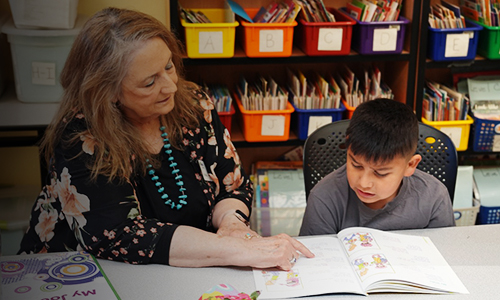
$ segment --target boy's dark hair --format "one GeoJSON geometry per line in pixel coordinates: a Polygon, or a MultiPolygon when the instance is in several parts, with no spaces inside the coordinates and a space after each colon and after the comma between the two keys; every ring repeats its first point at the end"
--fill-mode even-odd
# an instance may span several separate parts
{"type": "Polygon", "coordinates": [[[409,106],[393,100],[387,99],[376,99],[362,103],[355,109],[346,132],[346,147],[351,150],[353,154],[362,156],[365,160],[373,162],[385,162],[391,160],[398,155],[405,157],[413,155],[417,148],[419,130],[418,125],[418,119],[409,106]]]}

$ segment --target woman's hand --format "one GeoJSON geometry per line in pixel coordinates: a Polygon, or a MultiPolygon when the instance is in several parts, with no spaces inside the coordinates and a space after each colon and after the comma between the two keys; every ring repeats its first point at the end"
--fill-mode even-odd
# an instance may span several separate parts
{"type": "Polygon", "coordinates": [[[244,218],[246,218],[241,214],[248,215],[248,209],[240,200],[228,198],[228,199],[223,200],[216,205],[213,215],[213,224],[217,229],[218,227],[217,234],[221,236],[229,236],[239,238],[250,239],[256,237],[261,237],[256,232],[250,229],[249,225],[244,218]]]}
{"type": "Polygon", "coordinates": [[[314,255],[310,250],[297,240],[286,234],[280,234],[275,236],[258,238],[253,238],[245,242],[247,245],[248,255],[249,256],[241,259],[247,259],[249,262],[242,264],[257,268],[267,268],[276,267],[286,271],[290,270],[298,259],[302,259],[301,255],[308,258],[314,257],[314,255]]]}

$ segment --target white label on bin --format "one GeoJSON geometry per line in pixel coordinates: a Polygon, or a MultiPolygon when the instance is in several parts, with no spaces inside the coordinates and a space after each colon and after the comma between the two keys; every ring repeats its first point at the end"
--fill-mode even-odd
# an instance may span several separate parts
{"type": "Polygon", "coordinates": [[[308,136],[317,129],[322,126],[328,124],[332,122],[332,116],[310,116],[309,119],[308,128],[308,132],[307,134],[308,136]]]}
{"type": "Polygon", "coordinates": [[[211,31],[207,32],[202,30],[199,34],[199,54],[212,54],[223,53],[223,35],[222,31],[211,31]]]}
{"type": "Polygon", "coordinates": [[[461,33],[459,34],[447,34],[446,37],[445,48],[445,52],[444,57],[465,57],[468,55],[469,41],[469,33],[461,33]]]}
{"type": "Polygon", "coordinates": [[[438,129],[450,137],[452,141],[455,146],[455,148],[457,148],[461,145],[460,144],[462,133],[462,128],[460,127],[442,127],[438,129]]]}
{"type": "Polygon", "coordinates": [[[32,84],[37,85],[56,85],[56,63],[33,62],[32,63],[32,84]]]}
{"type": "Polygon", "coordinates": [[[493,139],[493,143],[492,150],[493,152],[497,152],[500,151],[500,135],[494,135],[493,139]]]}
{"type": "Polygon", "coordinates": [[[285,116],[281,115],[264,115],[262,116],[262,120],[261,135],[264,136],[284,136],[285,134],[285,116]]]}
{"type": "Polygon", "coordinates": [[[342,47],[343,35],[343,28],[320,28],[318,36],[318,44],[317,51],[340,51],[342,47]]]}
{"type": "Polygon", "coordinates": [[[397,35],[398,29],[394,28],[384,28],[380,29],[374,29],[373,38],[373,44],[372,51],[395,51],[397,46],[397,35]]]}
{"type": "Polygon", "coordinates": [[[283,52],[284,40],[284,34],[283,30],[260,30],[259,35],[259,52],[283,52]]]}

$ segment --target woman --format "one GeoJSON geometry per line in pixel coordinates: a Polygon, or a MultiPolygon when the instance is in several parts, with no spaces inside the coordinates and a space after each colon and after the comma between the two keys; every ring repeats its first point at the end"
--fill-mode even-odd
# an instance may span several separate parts
{"type": "Polygon", "coordinates": [[[99,257],[136,264],[157,263],[189,267],[220,265],[291,268],[300,252],[308,258],[314,255],[299,242],[284,234],[273,237],[261,238],[247,226],[246,219],[251,210],[252,189],[250,181],[243,171],[236,151],[209,98],[192,83],[185,81],[180,73],[182,65],[179,41],[159,21],[142,13],[114,8],[107,8],[97,13],[87,22],[74,42],[61,75],[61,82],[65,92],[59,110],[42,141],[41,148],[50,166],[50,184],[44,187],[33,208],[30,227],[22,241],[20,253],[33,253],[50,251],[85,250],[99,257]]]}

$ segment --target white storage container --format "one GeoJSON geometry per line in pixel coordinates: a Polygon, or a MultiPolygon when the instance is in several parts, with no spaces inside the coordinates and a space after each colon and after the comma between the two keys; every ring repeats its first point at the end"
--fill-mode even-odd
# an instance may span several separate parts
{"type": "MultiPolygon", "coordinates": [[[[7,76],[6,73],[6,55],[5,50],[6,52],[8,46],[6,37],[4,35],[0,34],[0,97],[5,89],[7,76]]],[[[0,29],[10,16],[6,13],[1,13],[0,11],[0,29]]]]}
{"type": "Polygon", "coordinates": [[[20,243],[25,232],[29,225],[31,209],[33,207],[36,198],[40,192],[40,188],[34,185],[14,185],[16,186],[4,187],[0,187],[0,214],[1,246],[2,255],[15,255],[19,249],[20,243]]]}
{"type": "Polygon", "coordinates": [[[70,29],[74,27],[77,16],[78,0],[9,0],[15,26],[18,28],[39,28],[62,29],[70,29]]]}
{"type": "Polygon", "coordinates": [[[86,20],[84,16],[79,16],[73,29],[46,30],[24,29],[15,28],[12,18],[2,26],[2,32],[6,33],[10,44],[11,49],[17,98],[23,102],[59,102],[63,92],[62,86],[60,84],[60,74],[64,65],[75,38],[86,20]]]}

